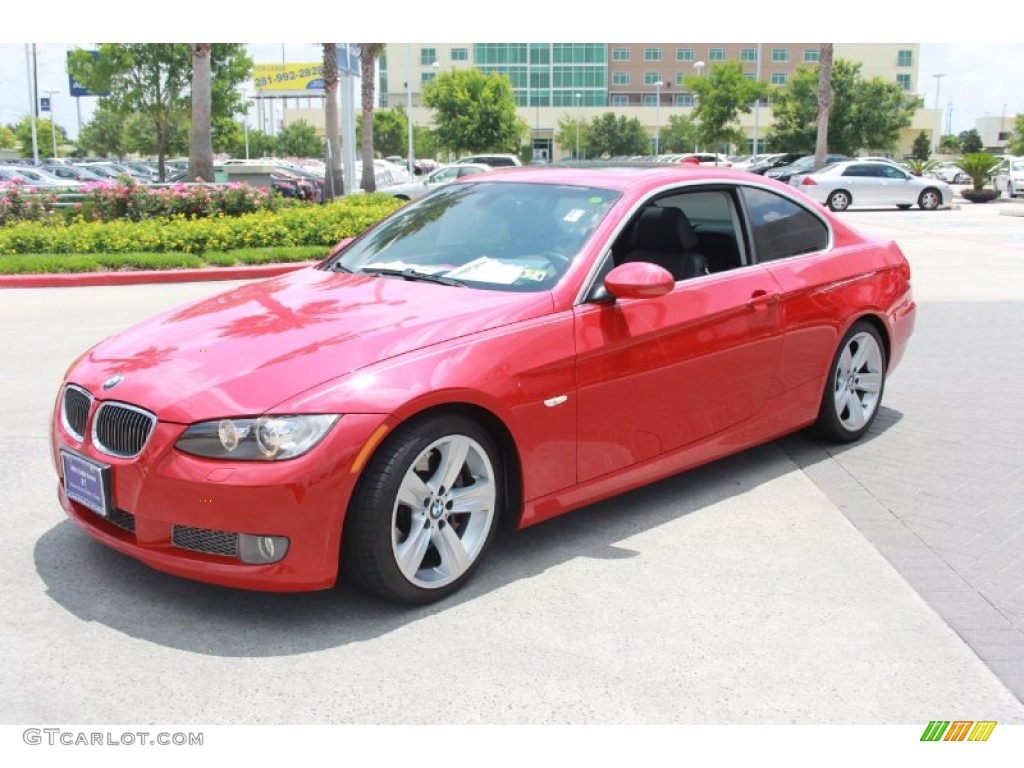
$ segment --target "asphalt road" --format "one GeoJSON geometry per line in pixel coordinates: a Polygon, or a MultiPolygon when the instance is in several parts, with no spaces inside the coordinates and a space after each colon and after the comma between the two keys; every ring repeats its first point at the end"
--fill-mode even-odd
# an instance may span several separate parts
{"type": "Polygon", "coordinates": [[[46,439],[50,409],[65,367],[89,344],[157,310],[231,287],[223,284],[0,290],[0,419],[8,436],[0,461],[6,501],[6,597],[0,604],[0,638],[9,660],[0,670],[0,723],[240,723],[819,723],[924,724],[940,716],[1022,723],[1019,588],[1024,518],[1011,496],[1022,488],[1021,433],[1012,409],[1024,358],[1019,331],[1024,315],[1024,218],[1004,217],[995,204],[937,212],[857,211],[845,214],[856,226],[897,238],[911,259],[920,309],[918,330],[903,365],[889,383],[882,415],[869,439],[839,452],[795,435],[503,539],[469,587],[443,605],[398,609],[348,588],[303,595],[266,595],[206,586],[163,575],[94,542],[66,520],[55,499],[55,478],[46,439]],[[971,546],[955,528],[967,520],[971,546]]]}

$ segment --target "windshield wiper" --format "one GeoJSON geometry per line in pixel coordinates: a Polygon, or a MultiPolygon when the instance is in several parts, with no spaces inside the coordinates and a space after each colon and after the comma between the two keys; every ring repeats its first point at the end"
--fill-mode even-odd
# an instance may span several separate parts
{"type": "Polygon", "coordinates": [[[441,275],[420,272],[410,267],[401,270],[389,268],[366,267],[360,269],[359,272],[365,274],[392,276],[401,277],[407,280],[432,282],[450,286],[466,287],[466,283],[454,278],[448,277],[441,275]]]}

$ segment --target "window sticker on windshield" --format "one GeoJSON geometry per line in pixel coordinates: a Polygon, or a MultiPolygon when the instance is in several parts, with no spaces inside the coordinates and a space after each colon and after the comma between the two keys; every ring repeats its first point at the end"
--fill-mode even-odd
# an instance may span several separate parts
{"type": "Polygon", "coordinates": [[[457,279],[511,285],[523,275],[523,267],[511,264],[506,264],[486,256],[483,256],[449,272],[445,276],[457,279]]]}
{"type": "Polygon", "coordinates": [[[582,209],[571,209],[564,217],[564,221],[569,222],[576,222],[584,215],[585,211],[582,209]]]}
{"type": "Polygon", "coordinates": [[[534,267],[523,267],[521,275],[522,279],[539,282],[543,281],[547,275],[547,269],[534,267]]]}
{"type": "Polygon", "coordinates": [[[589,198],[589,202],[592,204],[599,204],[603,202],[603,198],[602,198],[598,196],[593,196],[589,198]]]}

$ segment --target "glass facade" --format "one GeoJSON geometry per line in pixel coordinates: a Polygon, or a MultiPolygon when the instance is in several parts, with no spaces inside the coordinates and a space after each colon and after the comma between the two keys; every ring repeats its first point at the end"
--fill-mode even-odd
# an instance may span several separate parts
{"type": "Polygon", "coordinates": [[[606,106],[608,102],[608,50],[606,44],[586,43],[480,43],[473,46],[473,64],[484,73],[502,73],[510,78],[518,106],[606,106]]]}

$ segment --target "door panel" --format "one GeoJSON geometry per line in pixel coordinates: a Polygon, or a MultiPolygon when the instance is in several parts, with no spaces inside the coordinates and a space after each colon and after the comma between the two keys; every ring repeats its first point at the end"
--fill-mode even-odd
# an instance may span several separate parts
{"type": "Polygon", "coordinates": [[[655,299],[621,300],[582,305],[576,309],[577,376],[579,425],[578,482],[583,482],[700,440],[753,416],[779,387],[777,372],[781,348],[779,287],[765,267],[754,266],[679,282],[671,293],[655,299]]]}

